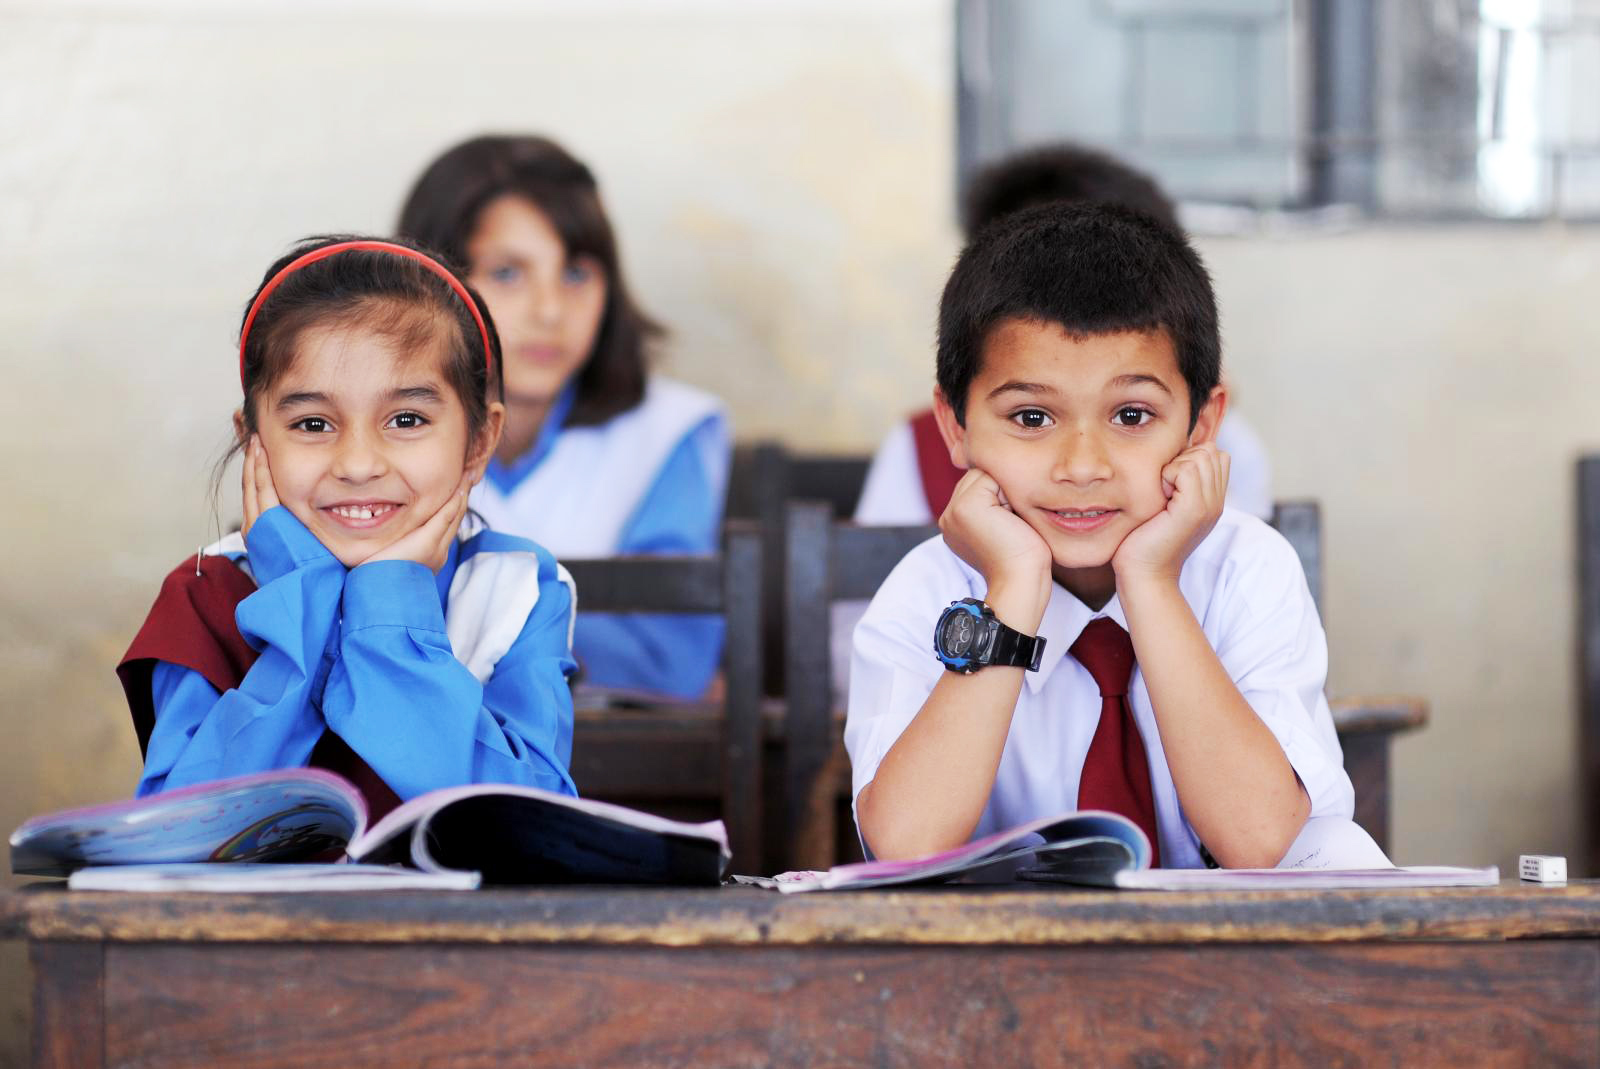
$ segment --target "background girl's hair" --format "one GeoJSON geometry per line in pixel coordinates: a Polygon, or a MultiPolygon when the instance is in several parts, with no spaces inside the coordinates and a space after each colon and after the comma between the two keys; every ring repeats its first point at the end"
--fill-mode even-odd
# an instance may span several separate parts
{"type": "Polygon", "coordinates": [[[644,396],[649,345],[665,331],[635,303],[624,278],[614,235],[590,169],[553,141],[538,136],[481,136],[452,147],[428,166],[408,195],[399,220],[399,232],[450,257],[457,264],[468,265],[466,248],[485,206],[502,195],[521,196],[540,209],[561,237],[568,257],[590,256],[602,266],[607,281],[607,299],[592,353],[577,375],[575,400],[568,425],[595,425],[636,406],[644,396]]]}
{"type": "MultiPolygon", "coordinates": [[[[441,262],[464,286],[488,329],[489,353],[484,353],[484,338],[471,312],[447,281],[413,259],[382,250],[350,249],[304,266],[286,276],[258,309],[242,354],[243,403],[241,408],[244,436],[238,436],[213,470],[213,499],[227,465],[257,428],[257,400],[290,368],[301,333],[314,326],[359,326],[387,337],[403,352],[431,346],[442,349],[444,377],[465,408],[470,442],[486,428],[489,399],[503,400],[500,345],[488,308],[448,259],[407,240],[396,241],[441,262]]],[[[271,265],[245,305],[245,316],[267,283],[293,260],[331,244],[364,239],[353,235],[308,237],[271,265]]]]}

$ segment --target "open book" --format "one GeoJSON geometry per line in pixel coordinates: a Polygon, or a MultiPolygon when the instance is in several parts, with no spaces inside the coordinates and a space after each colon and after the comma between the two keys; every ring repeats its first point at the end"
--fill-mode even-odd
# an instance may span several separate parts
{"type": "Polygon", "coordinates": [[[834,867],[826,872],[785,873],[772,880],[754,881],[787,893],[821,890],[857,889],[917,883],[958,882],[982,883],[1007,882],[1022,877],[1028,869],[1044,865],[1078,883],[1112,886],[1118,871],[1149,869],[1152,848],[1142,830],[1121,815],[1100,811],[1083,811],[1039,819],[933,855],[904,861],[866,861],[834,867]]]}
{"type": "Polygon", "coordinates": [[[870,861],[838,866],[825,872],[786,873],[772,879],[733,878],[788,893],[947,882],[980,883],[1021,881],[1150,890],[1255,890],[1341,888],[1492,886],[1498,882],[1497,868],[1395,867],[1366,832],[1349,819],[1327,817],[1309,820],[1276,869],[1150,869],[1151,847],[1142,830],[1118,813],[1083,811],[1042,818],[927,857],[901,861],[870,861]]]}
{"type": "MultiPolygon", "coordinates": [[[[252,862],[349,861],[444,875],[436,886],[461,886],[460,873],[478,873],[485,884],[601,883],[717,885],[731,854],[721,821],[688,825],[606,803],[574,798],[531,787],[491,784],[434,790],[401,805],[369,829],[365,803],[357,788],[341,777],[319,769],[291,769],[232,778],[119,803],[64,811],[28,820],[10,836],[12,872],[19,874],[57,876],[93,866],[252,862]]],[[[302,881],[315,871],[296,865],[293,876],[302,881]]],[[[346,874],[329,865],[330,884],[346,874]]]]}

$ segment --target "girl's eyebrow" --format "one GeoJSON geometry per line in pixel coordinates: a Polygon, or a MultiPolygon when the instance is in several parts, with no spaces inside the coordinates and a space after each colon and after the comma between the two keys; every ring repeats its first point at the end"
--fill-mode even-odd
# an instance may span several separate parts
{"type": "MultiPolygon", "coordinates": [[[[404,401],[436,404],[442,402],[444,396],[438,387],[431,385],[414,385],[397,388],[389,392],[386,398],[387,402],[404,401]]],[[[324,406],[332,403],[326,393],[311,391],[304,391],[286,394],[277,401],[275,408],[279,410],[291,409],[305,405],[315,405],[324,406]]]]}
{"type": "Polygon", "coordinates": [[[276,404],[275,409],[282,410],[307,405],[325,405],[329,403],[328,395],[318,392],[297,392],[287,394],[280,398],[276,404]]]}

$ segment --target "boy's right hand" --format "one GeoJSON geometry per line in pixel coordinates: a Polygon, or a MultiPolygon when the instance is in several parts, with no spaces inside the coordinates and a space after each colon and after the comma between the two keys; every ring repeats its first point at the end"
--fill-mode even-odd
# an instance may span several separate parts
{"type": "Polygon", "coordinates": [[[1005,503],[999,484],[983,470],[973,468],[959,481],[938,525],[950,550],[985,577],[988,590],[985,600],[1004,624],[1029,635],[1035,634],[1050,596],[1052,555],[1046,541],[1005,503]]]}
{"type": "Polygon", "coordinates": [[[272,478],[266,453],[257,436],[252,435],[247,444],[242,469],[242,497],[243,517],[240,534],[246,537],[262,513],[280,504],[272,478]]]}

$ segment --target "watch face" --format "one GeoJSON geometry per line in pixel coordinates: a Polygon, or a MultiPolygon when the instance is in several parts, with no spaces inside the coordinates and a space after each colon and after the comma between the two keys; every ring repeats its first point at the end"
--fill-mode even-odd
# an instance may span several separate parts
{"type": "Polygon", "coordinates": [[[950,611],[941,629],[940,646],[945,654],[954,657],[964,657],[969,654],[973,646],[976,633],[976,618],[966,611],[950,611]]]}

